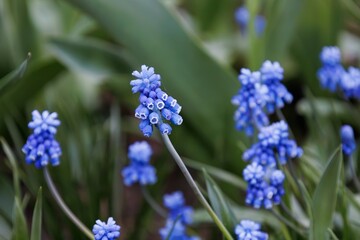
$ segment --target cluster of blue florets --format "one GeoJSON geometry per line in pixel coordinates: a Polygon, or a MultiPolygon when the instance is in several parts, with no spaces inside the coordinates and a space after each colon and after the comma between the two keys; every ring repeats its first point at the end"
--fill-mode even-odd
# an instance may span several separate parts
{"type": "Polygon", "coordinates": [[[356,144],[354,136],[354,132],[351,126],[347,125],[343,125],[345,126],[342,126],[340,131],[342,146],[343,153],[348,156],[349,156],[354,152],[356,148],[356,144]]]}
{"type": "Polygon", "coordinates": [[[120,226],[116,224],[116,223],[112,217],[109,217],[107,221],[108,222],[102,222],[101,220],[97,220],[95,225],[93,227],[92,231],[94,235],[95,240],[113,240],[117,239],[120,235],[120,226]]]}
{"type": "Polygon", "coordinates": [[[298,147],[295,141],[289,138],[288,125],[284,121],[280,121],[272,124],[268,126],[261,128],[258,137],[258,142],[252,145],[252,147],[244,152],[243,157],[244,161],[249,161],[256,162],[264,166],[276,167],[276,158],[278,157],[279,162],[282,164],[286,164],[288,160],[293,158],[300,157],[303,151],[300,147],[298,147]]]}
{"type": "Polygon", "coordinates": [[[248,220],[243,220],[236,226],[235,231],[235,233],[237,237],[237,240],[267,240],[268,238],[268,234],[260,231],[261,225],[255,222],[248,220]]]}
{"type": "Polygon", "coordinates": [[[128,186],[132,185],[137,182],[142,185],[154,184],[157,180],[155,168],[149,163],[152,154],[152,150],[150,145],[147,142],[144,141],[140,142],[136,142],[129,146],[128,157],[131,161],[129,165],[122,170],[122,174],[124,179],[124,184],[128,186]]]}
{"type": "Polygon", "coordinates": [[[277,205],[281,202],[281,198],[285,193],[283,185],[284,179],[285,181],[285,176],[282,171],[278,170],[275,168],[266,168],[259,164],[254,162],[244,169],[243,174],[244,180],[248,183],[246,199],[246,203],[256,208],[264,207],[264,208],[268,209],[272,208],[273,205],[277,205]]]}
{"type": "Polygon", "coordinates": [[[167,94],[160,88],[161,84],[161,78],[159,74],[155,74],[154,68],[143,65],[141,67],[141,72],[135,71],[131,74],[137,78],[137,79],[131,81],[132,91],[134,93],[140,93],[139,100],[140,104],[135,111],[135,117],[141,119],[139,126],[140,129],[145,136],[150,137],[153,132],[153,125],[157,126],[162,134],[170,134],[172,130],[171,126],[167,123],[163,121],[167,120],[176,125],[181,125],[183,121],[182,117],[179,114],[181,110],[181,106],[177,102],[177,100],[167,94]]]}
{"type": "Polygon", "coordinates": [[[163,200],[164,206],[169,210],[166,226],[159,231],[162,238],[163,239],[178,240],[176,239],[189,240],[195,240],[199,238],[193,236],[188,236],[186,232],[186,226],[192,223],[193,219],[193,208],[189,206],[185,205],[185,200],[182,192],[177,191],[170,194],[165,194],[163,200]]]}
{"type": "Polygon", "coordinates": [[[37,168],[41,168],[51,164],[52,166],[56,166],[60,164],[60,156],[62,153],[61,148],[59,144],[55,139],[55,135],[57,131],[57,127],[60,125],[60,121],[57,118],[57,113],[49,113],[47,110],[41,113],[35,109],[32,113],[33,120],[28,124],[29,128],[33,129],[33,134],[30,135],[22,149],[26,156],[25,159],[27,164],[34,164],[37,168]]]}
{"type": "Polygon", "coordinates": [[[320,59],[322,63],[322,67],[318,71],[318,77],[323,88],[327,89],[332,92],[338,91],[342,93],[345,98],[351,98],[360,99],[360,69],[353,67],[351,67],[346,71],[342,65],[341,60],[341,53],[338,47],[332,46],[322,48],[320,55],[320,59]]]}
{"type": "MultiPolygon", "coordinates": [[[[235,12],[235,19],[239,26],[242,33],[246,34],[249,26],[250,16],[250,14],[248,10],[245,6],[240,6],[235,12]]],[[[264,16],[258,15],[255,18],[254,22],[255,32],[258,34],[256,35],[260,35],[264,32],[266,24],[266,20],[265,20],[264,16]]]]}
{"type": "Polygon", "coordinates": [[[234,118],[237,130],[244,131],[248,135],[252,135],[255,129],[259,129],[269,124],[267,113],[272,113],[277,109],[284,107],[285,103],[290,103],[293,99],[292,95],[287,90],[285,86],[281,82],[283,78],[283,70],[278,62],[265,61],[261,67],[260,71],[252,72],[248,69],[241,69],[239,77],[239,81],[241,82],[241,87],[237,95],[232,98],[232,103],[238,107],[235,113],[234,118]]]}

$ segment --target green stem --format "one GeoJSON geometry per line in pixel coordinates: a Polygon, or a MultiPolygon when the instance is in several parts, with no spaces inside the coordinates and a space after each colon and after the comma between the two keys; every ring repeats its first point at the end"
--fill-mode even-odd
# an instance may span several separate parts
{"type": "Polygon", "coordinates": [[[360,182],[356,174],[356,172],[354,164],[352,155],[350,155],[349,157],[348,155],[349,166],[351,171],[353,182],[354,180],[354,184],[358,192],[360,192],[360,182]]]}
{"type": "Polygon", "coordinates": [[[299,234],[303,236],[304,236],[305,232],[302,230],[301,230],[291,222],[287,219],[276,212],[274,210],[270,209],[269,211],[279,220],[285,224],[289,227],[296,231],[299,234]]]}
{"type": "Polygon", "coordinates": [[[45,179],[48,186],[50,190],[52,195],[62,210],[77,227],[90,239],[93,240],[94,236],[92,232],[78,219],[68,207],[63,200],[57,190],[53,182],[50,174],[48,171],[47,167],[44,167],[44,171],[43,169],[45,179]]]}
{"type": "Polygon", "coordinates": [[[148,189],[144,186],[141,186],[142,193],[144,197],[147,202],[155,211],[158,214],[164,218],[168,217],[167,216],[167,214],[165,210],[159,205],[158,204],[149,193],[147,190],[148,189]]]}
{"type": "Polygon", "coordinates": [[[162,137],[167,148],[182,172],[195,195],[203,206],[204,206],[207,211],[227,240],[233,240],[233,237],[231,235],[217,216],[205,198],[202,194],[185,165],[181,158],[175,149],[170,140],[167,134],[162,134],[162,137]]]}

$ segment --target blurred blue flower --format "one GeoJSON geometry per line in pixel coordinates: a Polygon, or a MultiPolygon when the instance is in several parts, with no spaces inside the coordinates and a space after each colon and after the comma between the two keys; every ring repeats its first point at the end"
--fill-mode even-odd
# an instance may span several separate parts
{"type": "Polygon", "coordinates": [[[181,110],[181,106],[177,102],[177,100],[162,91],[160,87],[161,86],[160,75],[154,73],[154,68],[142,65],[141,72],[134,71],[132,75],[138,78],[130,82],[133,93],[140,93],[139,100],[140,104],[135,111],[135,117],[141,120],[139,127],[144,136],[150,137],[153,132],[153,125],[157,126],[162,134],[170,134],[172,130],[171,126],[163,121],[169,121],[173,124],[177,125],[181,125],[183,121],[182,117],[179,114],[181,110]]]}
{"type": "Polygon", "coordinates": [[[320,59],[322,63],[322,64],[327,65],[335,66],[336,65],[341,64],[341,53],[339,48],[335,46],[324,46],[320,54],[320,59]]]}
{"type": "Polygon", "coordinates": [[[261,74],[262,83],[267,86],[268,90],[268,97],[266,102],[266,106],[269,113],[273,113],[276,108],[282,108],[285,103],[291,103],[294,97],[288,92],[286,88],[281,82],[283,78],[283,69],[278,62],[265,61],[262,66],[260,70],[261,74]]]}
{"type": "Polygon", "coordinates": [[[170,194],[165,194],[163,198],[164,206],[169,210],[169,214],[168,218],[173,221],[174,221],[179,218],[179,221],[184,224],[191,224],[193,220],[192,218],[193,216],[193,208],[185,205],[185,200],[182,192],[178,191],[177,191],[170,194]]]}
{"type": "Polygon", "coordinates": [[[238,77],[241,84],[241,87],[237,95],[232,98],[232,104],[237,105],[238,107],[235,113],[234,118],[237,130],[242,131],[244,130],[247,135],[252,135],[254,132],[254,128],[259,128],[265,126],[269,124],[268,118],[263,109],[266,103],[268,90],[266,86],[261,84],[259,72],[252,72],[248,69],[242,68],[239,77],[238,77]]]}
{"type": "Polygon", "coordinates": [[[344,154],[349,156],[350,155],[354,152],[356,148],[356,144],[352,127],[348,125],[344,125],[341,127],[340,136],[341,134],[342,149],[344,154]]]}
{"type": "Polygon", "coordinates": [[[199,240],[199,238],[195,236],[188,236],[186,232],[186,226],[184,225],[179,221],[173,222],[175,221],[171,220],[168,219],[164,228],[161,228],[159,232],[162,240],[199,240]],[[171,234],[170,236],[168,235],[171,234]]]}
{"type": "Polygon", "coordinates": [[[150,146],[147,142],[144,141],[140,142],[136,142],[129,146],[128,156],[130,160],[130,164],[126,167],[123,168],[122,173],[124,179],[124,183],[126,186],[130,186],[137,182],[142,185],[154,184],[157,180],[155,168],[149,164],[150,159],[152,154],[152,150],[150,146]]]}
{"type": "MultiPolygon", "coordinates": [[[[250,14],[248,10],[245,6],[243,6],[236,9],[235,14],[235,19],[238,24],[239,25],[242,32],[245,33],[247,32],[250,19],[250,14]]],[[[254,21],[255,28],[255,32],[258,34],[256,35],[260,35],[264,32],[266,24],[266,21],[264,17],[260,15],[258,15],[255,18],[255,23],[254,21]]]]}
{"type": "Polygon", "coordinates": [[[284,121],[280,121],[272,124],[269,126],[261,128],[258,137],[258,142],[252,145],[252,147],[244,152],[243,157],[244,161],[249,161],[256,162],[264,166],[268,166],[273,167],[276,165],[276,157],[278,157],[280,163],[285,164],[289,159],[299,157],[302,155],[302,149],[298,146],[294,140],[289,139],[288,126],[284,121]]]}
{"type": "Polygon", "coordinates": [[[285,181],[285,176],[282,171],[272,168],[265,168],[258,164],[254,162],[246,167],[243,172],[244,180],[248,183],[247,190],[246,200],[246,204],[253,206],[254,208],[258,208],[263,207],[267,209],[271,209],[273,205],[277,205],[281,202],[281,198],[285,192],[283,185],[284,179],[285,181]]]}
{"type": "Polygon", "coordinates": [[[343,74],[342,77],[340,84],[340,87],[343,93],[346,98],[353,98],[360,99],[360,69],[353,67],[349,67],[348,71],[343,74]]]}
{"type": "Polygon", "coordinates": [[[41,168],[50,164],[53,166],[56,166],[60,164],[60,157],[62,153],[61,148],[58,142],[56,141],[55,136],[57,130],[56,127],[60,125],[60,121],[57,118],[57,113],[50,113],[47,111],[43,111],[41,115],[39,111],[36,110],[32,112],[33,119],[28,126],[33,129],[34,133],[29,136],[25,144],[22,149],[25,154],[25,159],[26,163],[30,164],[34,164],[36,168],[41,168]]]}
{"type": "Polygon", "coordinates": [[[267,240],[268,238],[268,234],[260,231],[261,225],[257,223],[250,220],[243,220],[236,226],[235,231],[236,236],[237,234],[237,240],[267,240]]]}
{"type": "Polygon", "coordinates": [[[95,225],[94,225],[92,230],[94,235],[95,240],[113,240],[117,239],[120,235],[120,226],[116,224],[116,223],[112,217],[109,217],[107,222],[103,222],[99,220],[97,220],[95,225]]]}

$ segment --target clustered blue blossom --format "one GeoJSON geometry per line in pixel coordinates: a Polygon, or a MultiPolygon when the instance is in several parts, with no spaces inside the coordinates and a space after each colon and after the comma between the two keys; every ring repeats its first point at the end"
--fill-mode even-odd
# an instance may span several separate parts
{"type": "Polygon", "coordinates": [[[102,222],[101,220],[97,220],[95,225],[93,227],[92,231],[94,235],[95,240],[113,240],[117,239],[120,235],[120,226],[116,224],[116,223],[112,217],[109,217],[107,221],[108,222],[102,222]]]}
{"type": "Polygon", "coordinates": [[[280,204],[281,198],[285,192],[283,185],[284,179],[285,181],[285,176],[282,171],[278,170],[275,168],[266,168],[259,164],[255,162],[253,162],[244,169],[243,174],[244,180],[248,183],[246,199],[246,203],[256,208],[265,207],[263,208],[269,209],[276,205],[280,204]]]}
{"type": "Polygon", "coordinates": [[[347,125],[345,125],[341,127],[340,136],[341,134],[342,149],[344,154],[348,156],[349,156],[354,152],[356,148],[356,144],[354,136],[354,132],[351,126],[347,125]]]}
{"type": "Polygon", "coordinates": [[[140,142],[136,142],[129,146],[128,156],[130,160],[130,164],[122,170],[122,174],[124,179],[124,184],[128,186],[132,185],[138,182],[142,185],[154,184],[157,180],[155,168],[149,163],[152,154],[152,150],[150,146],[147,142],[144,141],[140,142]]]}
{"type": "Polygon", "coordinates": [[[135,117],[141,119],[139,126],[140,129],[145,136],[150,137],[153,132],[153,125],[157,126],[162,134],[170,134],[172,130],[171,126],[165,122],[165,120],[177,125],[181,125],[184,119],[179,114],[181,110],[181,106],[177,102],[177,100],[170,96],[161,89],[161,78],[159,74],[155,74],[153,67],[148,67],[145,65],[141,65],[141,71],[135,71],[131,74],[137,78],[137,79],[131,81],[132,91],[134,93],[140,93],[139,100],[140,104],[135,111],[135,117]]]}
{"type": "Polygon", "coordinates": [[[261,225],[257,223],[250,220],[243,220],[236,226],[235,231],[236,236],[237,234],[237,240],[267,240],[268,238],[268,234],[261,231],[260,232],[261,226],[261,225]]]}
{"type": "Polygon", "coordinates": [[[298,147],[295,141],[289,138],[288,125],[284,121],[280,121],[272,124],[268,126],[261,128],[258,137],[258,142],[252,145],[250,149],[246,150],[243,155],[243,159],[246,161],[250,161],[258,163],[264,166],[276,167],[276,158],[278,157],[280,164],[286,164],[288,160],[301,156],[303,151],[300,147],[298,147]]]}
{"type": "Polygon", "coordinates": [[[168,239],[175,240],[195,240],[199,238],[192,236],[188,236],[186,232],[186,226],[192,223],[193,219],[193,208],[189,206],[185,205],[185,200],[182,192],[177,191],[170,194],[164,194],[163,200],[164,206],[169,210],[166,226],[159,231],[162,239],[167,239],[167,237],[171,232],[170,238],[168,239]]]}
{"type": "Polygon", "coordinates": [[[50,163],[52,166],[56,166],[60,164],[60,157],[62,153],[61,148],[59,144],[55,139],[55,135],[57,131],[57,127],[60,125],[60,121],[57,118],[57,113],[50,113],[47,111],[40,112],[35,109],[32,113],[33,120],[29,122],[28,127],[33,129],[33,134],[30,135],[22,149],[26,156],[25,159],[26,163],[30,164],[34,164],[36,168],[41,168],[46,166],[50,163]]]}
{"type": "Polygon", "coordinates": [[[360,99],[360,69],[354,67],[350,67],[346,72],[341,62],[341,53],[339,48],[334,46],[328,46],[323,48],[320,54],[320,58],[322,65],[317,74],[320,81],[322,87],[332,92],[338,91],[342,93],[345,98],[351,98],[360,99]]]}
{"type": "Polygon", "coordinates": [[[259,129],[269,124],[269,120],[267,114],[272,113],[277,109],[280,109],[284,107],[285,103],[291,103],[294,97],[288,92],[286,88],[281,82],[283,78],[283,69],[278,62],[265,61],[259,71],[252,72],[248,69],[243,68],[240,72],[239,79],[241,87],[237,95],[232,98],[232,103],[238,106],[234,116],[236,130],[243,131],[248,135],[253,135],[255,129],[259,129]]]}
{"type": "MultiPolygon", "coordinates": [[[[245,6],[242,6],[235,10],[235,19],[236,21],[239,25],[242,32],[245,33],[247,32],[250,19],[250,14],[248,10],[245,6]]],[[[264,17],[260,15],[258,15],[255,18],[255,23],[254,21],[255,28],[255,32],[258,34],[256,35],[260,35],[264,32],[266,24],[266,21],[264,17]]]]}

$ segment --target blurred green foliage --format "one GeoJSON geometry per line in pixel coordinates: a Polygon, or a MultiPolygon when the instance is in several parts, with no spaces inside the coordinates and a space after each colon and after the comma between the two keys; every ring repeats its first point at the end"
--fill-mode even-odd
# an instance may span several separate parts
{"type": "MultiPolygon", "coordinates": [[[[360,109],[358,103],[345,101],[320,89],[316,74],[319,65],[318,54],[324,45],[339,45],[343,51],[345,64],[359,66],[360,4],[352,0],[253,0],[249,1],[183,0],[0,0],[0,135],[7,140],[2,140],[3,151],[0,156],[0,239],[45,239],[84,239],[82,233],[74,227],[51,198],[47,188],[39,189],[44,183],[42,172],[25,165],[21,149],[29,132],[27,125],[32,109],[57,111],[62,122],[58,138],[63,150],[60,166],[50,170],[65,201],[78,217],[90,228],[98,218],[104,219],[112,215],[122,226],[122,239],[158,239],[158,228],[163,225],[151,220],[159,218],[144,201],[138,188],[124,188],[119,171],[127,161],[126,152],[128,144],[143,138],[137,128],[138,123],[133,114],[137,99],[130,91],[131,72],[142,64],[153,66],[162,77],[164,86],[183,106],[184,125],[173,130],[171,138],[181,155],[188,158],[187,163],[203,188],[207,188],[211,202],[229,226],[233,220],[248,218],[262,222],[271,239],[307,239],[308,234],[302,235],[276,218],[270,212],[243,207],[245,186],[240,175],[245,164],[241,158],[242,152],[250,146],[250,140],[234,129],[232,106],[230,100],[239,87],[237,73],[241,66],[255,70],[267,59],[279,61],[285,69],[286,79],[285,83],[295,97],[294,103],[285,108],[285,114],[297,140],[304,149],[304,156],[294,162],[296,173],[300,176],[302,193],[295,191],[290,180],[287,184],[284,202],[298,219],[297,227],[305,226],[313,231],[312,239],[329,239],[331,235],[341,239],[353,240],[360,236],[360,195],[354,193],[348,162],[338,156],[329,161],[331,153],[339,146],[339,129],[342,123],[349,123],[360,133],[360,109]],[[252,14],[248,34],[241,34],[233,18],[235,8],[245,3],[252,14]],[[266,17],[266,27],[263,35],[256,36],[253,19],[257,13],[266,17]],[[207,172],[205,178],[201,173],[202,168],[207,172]]],[[[159,201],[165,192],[181,189],[192,203],[196,201],[159,139],[157,135],[149,140],[155,151],[154,161],[160,181],[150,189],[154,198],[159,201]]],[[[220,239],[216,227],[202,227],[209,219],[202,209],[198,208],[195,228],[208,239],[220,239]]]]}

